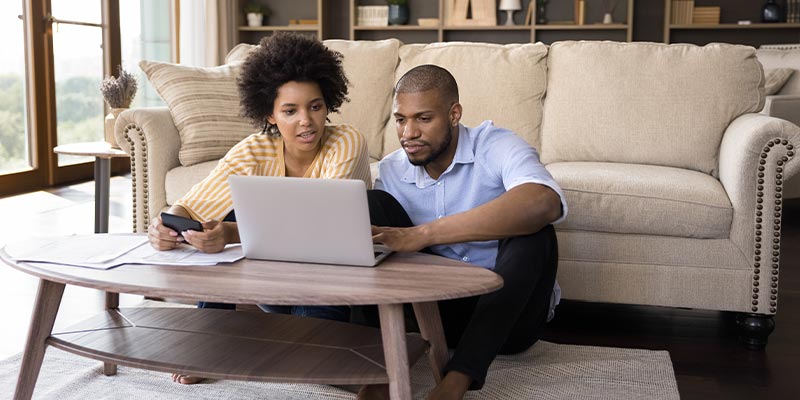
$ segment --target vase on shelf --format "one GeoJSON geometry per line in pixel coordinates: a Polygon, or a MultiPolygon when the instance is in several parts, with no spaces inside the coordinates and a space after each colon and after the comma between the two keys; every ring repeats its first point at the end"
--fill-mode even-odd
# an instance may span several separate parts
{"type": "Polygon", "coordinates": [[[602,23],[605,24],[612,24],[613,22],[613,18],[611,13],[605,13],[603,17],[602,23]]]}
{"type": "Polygon", "coordinates": [[[390,4],[388,14],[388,23],[391,25],[403,25],[407,23],[409,19],[409,10],[407,4],[390,4]]]}
{"type": "Polygon", "coordinates": [[[765,23],[772,23],[781,22],[781,9],[779,5],[773,0],[768,0],[764,6],[762,10],[762,21],[765,23]]]}
{"type": "Polygon", "coordinates": [[[548,20],[546,16],[546,6],[547,0],[536,0],[536,7],[537,5],[536,14],[536,24],[544,25],[548,23],[548,20]]]}
{"type": "Polygon", "coordinates": [[[104,140],[111,145],[112,148],[120,148],[115,137],[115,125],[118,118],[121,112],[128,108],[111,108],[109,113],[106,116],[104,120],[104,140]]]}
{"type": "Polygon", "coordinates": [[[262,26],[263,18],[263,14],[261,13],[254,13],[250,12],[252,13],[247,13],[246,17],[247,17],[248,26],[253,27],[257,27],[262,26]]]}

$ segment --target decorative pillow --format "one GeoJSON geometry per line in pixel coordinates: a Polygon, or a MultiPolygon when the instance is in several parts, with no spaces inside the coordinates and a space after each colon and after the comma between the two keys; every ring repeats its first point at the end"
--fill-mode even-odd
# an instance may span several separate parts
{"type": "MultiPolygon", "coordinates": [[[[790,68],[796,70],[800,70],[800,47],[794,48],[791,46],[786,46],[766,48],[763,46],[756,51],[756,55],[764,70],[783,68],[790,68]]],[[[800,73],[794,73],[776,94],[784,95],[791,94],[793,95],[800,94],[800,73]]]]}
{"type": "Polygon", "coordinates": [[[773,95],[779,92],[786,82],[787,82],[794,72],[794,70],[790,68],[778,68],[774,69],[765,69],[766,82],[765,85],[765,95],[773,95]]]}
{"type": "Polygon", "coordinates": [[[140,61],[140,66],[157,92],[166,103],[181,137],[181,147],[179,153],[179,159],[182,165],[187,166],[223,157],[231,147],[256,130],[247,120],[239,116],[239,99],[236,81],[242,63],[236,63],[210,68],[193,67],[153,61],[140,61]]]}

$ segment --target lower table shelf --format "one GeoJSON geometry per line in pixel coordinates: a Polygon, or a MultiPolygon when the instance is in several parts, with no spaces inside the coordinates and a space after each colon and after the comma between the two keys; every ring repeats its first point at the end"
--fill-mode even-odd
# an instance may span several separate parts
{"type": "MultiPolygon", "coordinates": [[[[109,310],[59,333],[53,333],[46,343],[51,346],[86,357],[120,365],[173,373],[181,373],[210,378],[274,382],[293,382],[335,384],[373,384],[388,383],[380,329],[339,322],[274,314],[207,309],[165,308],[124,308],[117,310],[109,310]]],[[[408,334],[406,338],[409,364],[413,365],[428,349],[428,343],[416,334],[408,334]]]]}

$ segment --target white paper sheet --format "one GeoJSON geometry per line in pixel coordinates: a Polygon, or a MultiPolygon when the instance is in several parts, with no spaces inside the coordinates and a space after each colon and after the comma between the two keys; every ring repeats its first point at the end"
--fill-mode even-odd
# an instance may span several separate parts
{"type": "Polygon", "coordinates": [[[159,251],[150,246],[146,234],[97,234],[39,238],[5,246],[6,253],[17,261],[26,261],[36,264],[44,263],[100,269],[109,269],[124,264],[148,264],[171,265],[207,266],[238,261],[243,258],[243,251],[240,245],[228,245],[222,252],[213,254],[203,253],[191,246],[184,244],[176,249],[168,251],[159,251]]]}

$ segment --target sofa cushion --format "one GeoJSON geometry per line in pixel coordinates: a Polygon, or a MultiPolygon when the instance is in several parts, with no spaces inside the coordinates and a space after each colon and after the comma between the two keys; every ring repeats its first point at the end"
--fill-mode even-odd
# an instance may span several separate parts
{"type": "MultiPolygon", "coordinates": [[[[524,138],[531,145],[538,148],[541,119],[542,99],[545,92],[547,47],[540,43],[515,44],[503,45],[484,43],[449,42],[445,43],[403,45],[399,53],[400,61],[394,77],[394,83],[413,67],[424,64],[435,64],[445,68],[453,74],[459,86],[460,102],[463,106],[462,122],[469,126],[476,126],[485,120],[493,120],[496,126],[507,128],[524,138]]],[[[393,119],[389,118],[384,141],[384,155],[400,148],[393,119]]]]}
{"type": "MultiPolygon", "coordinates": [[[[324,45],[330,49],[343,53],[343,67],[350,83],[349,97],[350,101],[342,104],[338,114],[330,114],[329,118],[332,124],[346,124],[354,126],[366,138],[370,156],[373,161],[380,160],[382,155],[385,125],[390,115],[394,74],[401,42],[396,39],[390,39],[378,41],[353,41],[332,39],[323,41],[324,45]]],[[[246,44],[238,44],[226,55],[226,63],[243,62],[256,45],[246,44]]]]}
{"type": "Polygon", "coordinates": [[[202,162],[221,158],[234,145],[257,130],[245,119],[239,116],[239,98],[236,84],[236,80],[241,64],[238,63],[209,68],[193,67],[153,61],[140,61],[140,66],[157,92],[167,104],[181,138],[179,158],[182,165],[189,166],[202,162]]]}
{"type": "Polygon", "coordinates": [[[770,95],[777,94],[791,77],[794,74],[795,70],[788,68],[776,68],[774,69],[765,69],[765,94],[770,95]]]}
{"type": "Polygon", "coordinates": [[[690,169],[716,175],[718,168],[718,151],[724,131],[731,121],[742,114],[762,110],[764,103],[763,73],[752,47],[735,45],[713,44],[701,47],[683,44],[671,45],[651,43],[579,42],[569,41],[551,44],[547,61],[549,70],[542,128],[541,158],[545,164],[563,161],[596,161],[659,165],[690,169]]]}
{"type": "Polygon", "coordinates": [[[792,47],[792,46],[768,48],[763,48],[767,46],[763,46],[756,51],[756,56],[763,66],[764,69],[789,68],[794,69],[795,72],[777,94],[781,95],[790,94],[800,94],[800,46],[792,47]]]}
{"type": "Polygon", "coordinates": [[[327,40],[323,42],[328,48],[344,54],[343,66],[351,85],[349,93],[350,102],[343,103],[338,114],[331,114],[329,118],[333,124],[351,124],[366,138],[370,157],[374,160],[381,160],[384,137],[384,127],[390,115],[394,82],[393,78],[401,42],[395,39],[379,41],[361,41],[327,40]]]}
{"type": "Polygon", "coordinates": [[[168,171],[165,179],[166,195],[167,204],[171,205],[181,198],[197,183],[206,178],[218,163],[218,160],[204,162],[189,166],[182,166],[174,168],[168,171]]]}
{"type": "Polygon", "coordinates": [[[728,238],[733,216],[733,209],[724,189],[718,180],[706,174],[688,170],[668,167],[615,163],[581,162],[561,162],[547,165],[548,170],[564,191],[571,212],[558,228],[585,231],[701,238],[728,238]]]}

